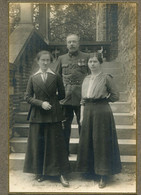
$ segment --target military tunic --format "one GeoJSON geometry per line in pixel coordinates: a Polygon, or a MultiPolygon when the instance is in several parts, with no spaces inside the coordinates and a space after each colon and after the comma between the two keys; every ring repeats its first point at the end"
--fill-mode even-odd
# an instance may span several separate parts
{"type": "Polygon", "coordinates": [[[78,51],[73,54],[68,53],[64,55],[63,55],[58,58],[57,67],[56,71],[62,76],[65,89],[66,97],[60,102],[64,105],[80,106],[81,94],[81,86],[84,78],[88,73],[88,66],[87,64],[89,55],[80,51],[78,51]]]}
{"type": "Polygon", "coordinates": [[[59,57],[57,63],[57,67],[56,71],[62,76],[65,89],[65,97],[61,102],[65,119],[63,122],[63,126],[64,134],[66,142],[67,149],[69,155],[69,143],[71,132],[71,125],[75,112],[78,125],[79,133],[81,128],[80,125],[80,110],[81,90],[81,86],[84,78],[88,73],[88,66],[87,64],[89,55],[80,51],[76,51],[74,54],[68,53],[59,57]]]}

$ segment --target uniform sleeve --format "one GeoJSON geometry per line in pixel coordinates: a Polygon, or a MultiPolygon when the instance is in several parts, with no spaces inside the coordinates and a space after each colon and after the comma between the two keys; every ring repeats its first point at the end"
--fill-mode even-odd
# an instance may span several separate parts
{"type": "Polygon", "coordinates": [[[65,98],[65,90],[62,79],[60,75],[57,75],[57,81],[58,95],[58,100],[61,100],[65,98]]]}
{"type": "Polygon", "coordinates": [[[115,84],[113,77],[111,75],[107,75],[106,80],[107,90],[109,94],[107,100],[110,102],[114,102],[119,100],[119,93],[115,84]]]}
{"type": "Polygon", "coordinates": [[[34,91],[33,86],[32,75],[29,79],[27,86],[26,92],[25,95],[25,99],[28,103],[32,105],[39,106],[41,107],[43,102],[44,101],[39,100],[34,98],[34,91]]]}
{"type": "Polygon", "coordinates": [[[81,90],[81,98],[80,105],[85,106],[85,100],[83,96],[83,93],[85,78],[82,83],[81,90]]]}
{"type": "Polygon", "coordinates": [[[61,57],[58,57],[56,64],[56,67],[55,72],[61,76],[62,76],[62,68],[61,57]]]}

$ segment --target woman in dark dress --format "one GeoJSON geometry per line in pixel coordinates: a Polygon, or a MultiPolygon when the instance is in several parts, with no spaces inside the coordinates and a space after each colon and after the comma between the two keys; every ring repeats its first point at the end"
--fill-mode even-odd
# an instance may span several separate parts
{"type": "Polygon", "coordinates": [[[24,172],[36,174],[36,178],[38,182],[45,180],[45,175],[54,176],[60,176],[60,180],[63,186],[68,187],[69,184],[65,176],[69,171],[70,167],[63,133],[62,128],[61,121],[63,120],[61,108],[59,101],[65,97],[65,93],[64,88],[61,77],[54,72],[49,68],[52,58],[51,54],[47,51],[42,51],[37,54],[37,62],[39,66],[39,70],[35,74],[30,77],[27,85],[26,94],[26,101],[31,104],[31,108],[29,114],[30,127],[29,132],[27,149],[24,166],[24,172]]]}
{"type": "Polygon", "coordinates": [[[91,54],[89,59],[88,64],[91,74],[85,77],[82,86],[81,116],[80,121],[82,128],[80,136],[80,140],[79,144],[77,162],[77,171],[85,173],[93,173],[100,176],[99,184],[99,188],[102,188],[106,186],[106,180],[107,176],[115,174],[120,173],[121,169],[121,164],[116,132],[115,123],[112,111],[110,107],[109,102],[114,102],[119,100],[119,94],[114,83],[113,78],[111,75],[102,72],[101,64],[103,63],[100,53],[94,53],[96,54],[91,54]]]}

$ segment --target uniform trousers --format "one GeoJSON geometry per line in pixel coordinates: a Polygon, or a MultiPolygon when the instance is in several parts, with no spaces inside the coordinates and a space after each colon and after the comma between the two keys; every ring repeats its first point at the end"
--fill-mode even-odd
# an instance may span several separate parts
{"type": "Polygon", "coordinates": [[[64,117],[65,117],[65,121],[64,119],[62,126],[63,125],[64,134],[66,143],[67,150],[68,152],[68,156],[69,154],[69,144],[71,132],[71,125],[74,117],[74,113],[75,113],[78,126],[79,133],[79,135],[81,130],[80,121],[80,106],[64,105],[62,106],[64,117]]]}

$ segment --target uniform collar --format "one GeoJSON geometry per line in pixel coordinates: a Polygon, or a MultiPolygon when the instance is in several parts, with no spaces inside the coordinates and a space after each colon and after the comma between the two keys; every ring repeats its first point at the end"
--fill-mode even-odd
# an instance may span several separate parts
{"type": "Polygon", "coordinates": [[[79,54],[79,50],[72,53],[70,52],[68,52],[68,54],[70,57],[75,56],[77,56],[79,54]]]}

